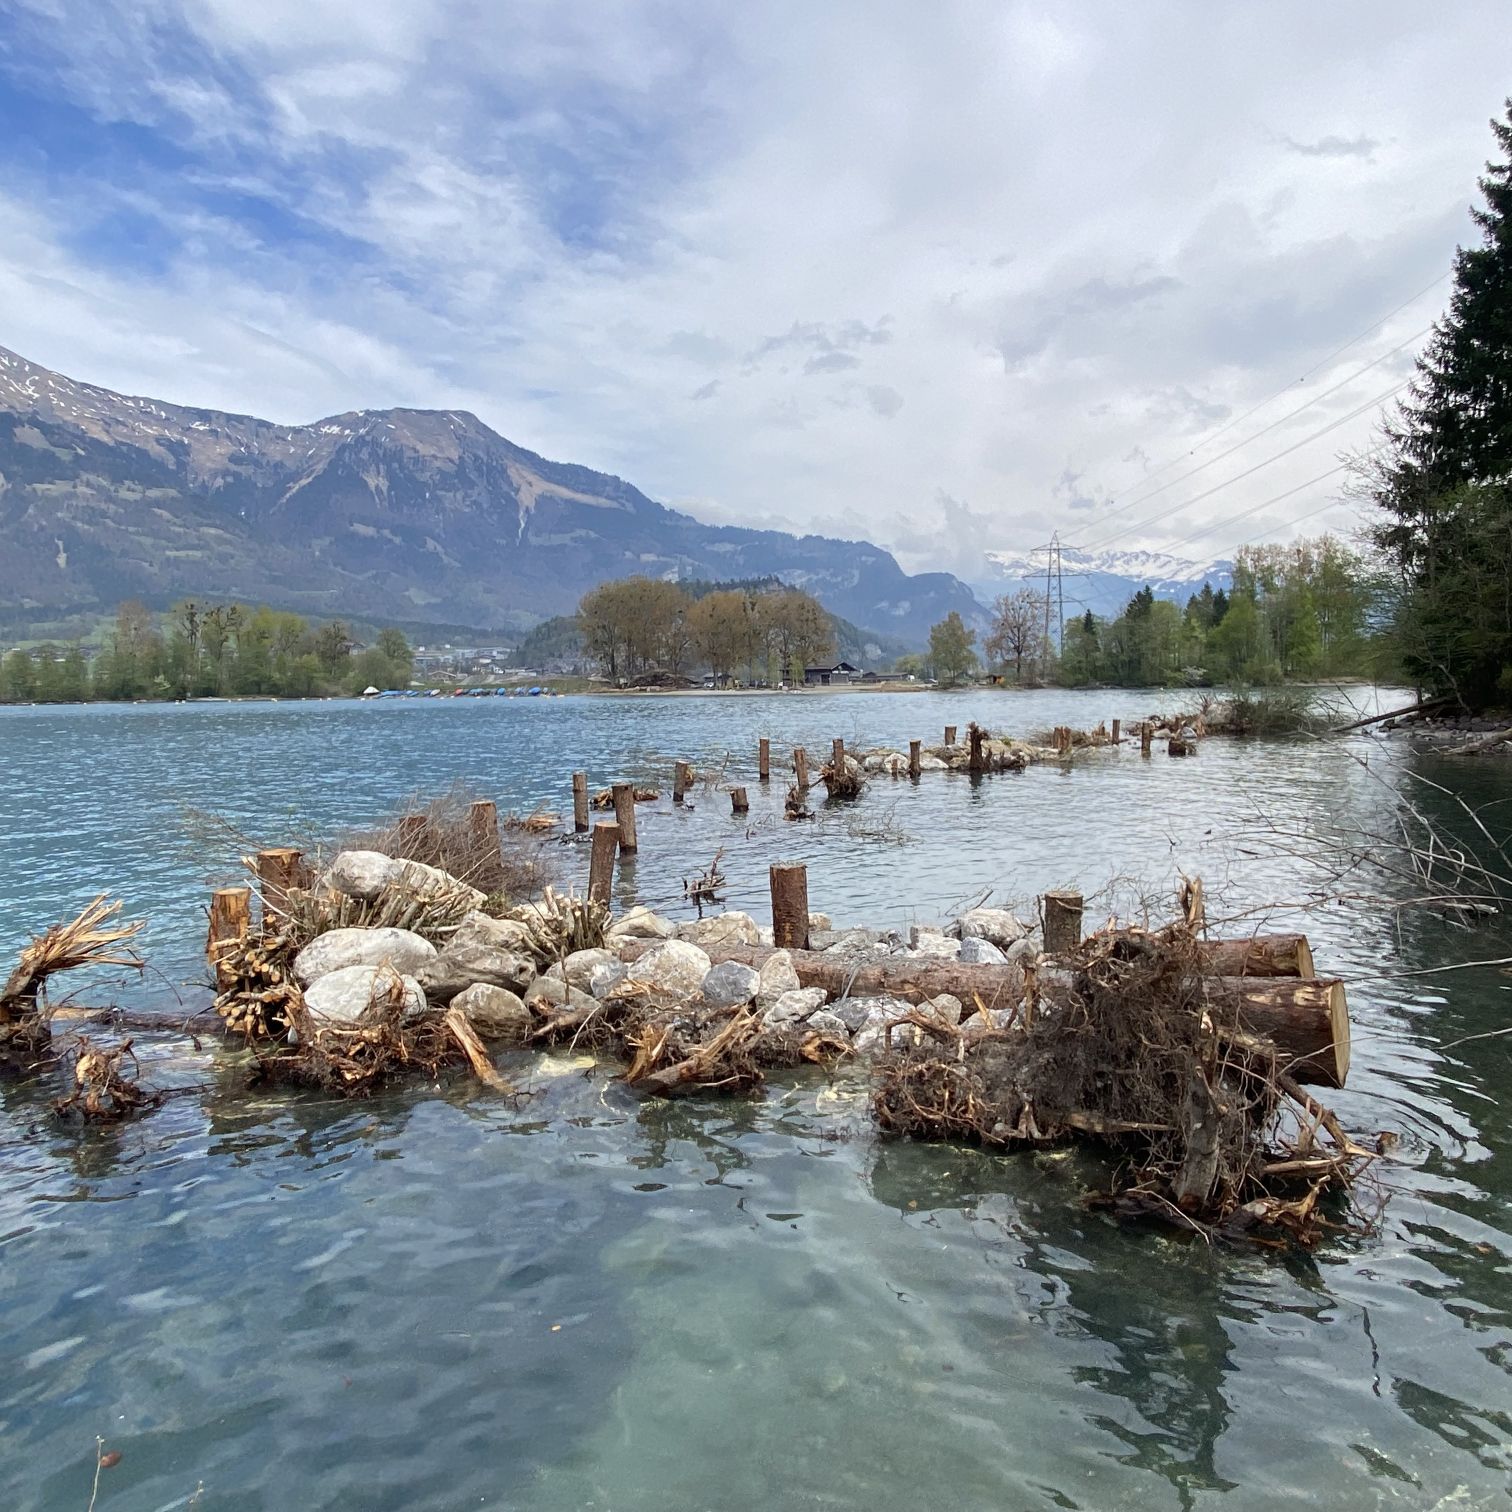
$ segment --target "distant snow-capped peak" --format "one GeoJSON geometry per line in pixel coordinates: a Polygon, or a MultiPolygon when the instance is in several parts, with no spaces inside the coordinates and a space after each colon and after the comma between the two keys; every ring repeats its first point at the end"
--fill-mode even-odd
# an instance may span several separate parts
{"type": "MultiPolygon", "coordinates": [[[[1092,552],[1067,546],[1061,552],[1063,574],[1098,574],[1127,579],[1169,584],[1199,583],[1213,577],[1227,578],[1233,564],[1227,558],[1195,561],[1160,552],[1140,550],[1092,552]]],[[[996,577],[1015,578],[1043,576],[1046,570],[1046,551],[1025,554],[990,550],[985,555],[996,577]]]]}

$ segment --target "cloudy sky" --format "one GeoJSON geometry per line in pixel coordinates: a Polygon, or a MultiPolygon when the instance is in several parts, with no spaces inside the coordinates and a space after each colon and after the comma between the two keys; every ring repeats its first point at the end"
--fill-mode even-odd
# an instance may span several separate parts
{"type": "Polygon", "coordinates": [[[419,0],[0,0],[0,343],[72,376],[133,392],[291,421],[392,404],[470,408],[520,445],[620,475],[703,518],[871,538],[894,548],[908,567],[976,572],[983,549],[1024,550],[1048,539],[1208,558],[1243,542],[1349,525],[1339,455],[1370,444],[1373,418],[1446,298],[1448,271],[1512,76],[1506,1],[1101,5],[862,3],[424,4],[419,0]]]}

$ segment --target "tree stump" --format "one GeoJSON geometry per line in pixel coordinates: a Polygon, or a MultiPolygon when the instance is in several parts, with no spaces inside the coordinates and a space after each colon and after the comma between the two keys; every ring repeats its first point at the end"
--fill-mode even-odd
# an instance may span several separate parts
{"type": "Polygon", "coordinates": [[[215,890],[211,898],[206,950],[207,959],[214,972],[217,985],[223,988],[231,985],[232,975],[224,959],[229,947],[247,936],[251,928],[251,890],[248,886],[215,890]]]}
{"type": "Polygon", "coordinates": [[[747,813],[749,808],[746,787],[736,787],[731,790],[732,813],[737,815],[747,813]]]}
{"type": "Polygon", "coordinates": [[[1048,892],[1042,898],[1044,951],[1050,955],[1063,955],[1075,950],[1081,944],[1082,932],[1083,898],[1079,893],[1067,891],[1048,892]]]}
{"type": "Polygon", "coordinates": [[[586,833],[590,827],[590,817],[587,772],[577,771],[572,774],[574,829],[577,833],[586,833]]]}
{"type": "Polygon", "coordinates": [[[956,742],[957,726],[946,726],[944,732],[944,744],[948,747],[954,746],[956,742]]]}
{"type": "Polygon", "coordinates": [[[691,765],[684,761],[676,761],[674,769],[673,796],[674,804],[682,805],[687,790],[692,784],[693,774],[691,765]]]}
{"type": "Polygon", "coordinates": [[[261,899],[262,927],[265,932],[272,932],[283,917],[289,892],[304,882],[305,874],[299,849],[280,847],[257,852],[254,868],[261,899]]]}
{"type": "Polygon", "coordinates": [[[1110,742],[1116,746],[1121,743],[1121,721],[1118,717],[1111,720],[1111,727],[1110,742]]]}
{"type": "Polygon", "coordinates": [[[1152,753],[1153,727],[1149,721],[1143,721],[1140,727],[1141,757],[1150,757],[1152,753]]]}
{"type": "Polygon", "coordinates": [[[921,752],[922,742],[916,739],[909,742],[909,777],[916,780],[921,776],[921,752]]]}
{"type": "Polygon", "coordinates": [[[800,792],[806,792],[809,786],[808,760],[806,750],[801,746],[795,748],[793,752],[793,762],[796,778],[796,784],[800,792]]]}
{"type": "Polygon", "coordinates": [[[765,782],[770,781],[770,740],[766,736],[759,739],[758,754],[758,776],[760,781],[765,782]]]}

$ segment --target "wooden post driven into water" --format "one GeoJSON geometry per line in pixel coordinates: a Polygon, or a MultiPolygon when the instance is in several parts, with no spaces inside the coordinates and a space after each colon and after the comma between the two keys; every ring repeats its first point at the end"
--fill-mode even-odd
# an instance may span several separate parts
{"type": "Polygon", "coordinates": [[[765,782],[770,781],[770,740],[766,736],[759,739],[758,756],[758,776],[760,781],[765,782]]]}
{"type": "Polygon", "coordinates": [[[796,784],[801,793],[809,788],[808,760],[806,750],[801,746],[795,748],[793,752],[793,762],[796,778],[796,784]]]}
{"type": "Polygon", "coordinates": [[[618,834],[619,850],[624,854],[633,854],[637,847],[634,786],[629,783],[617,783],[612,785],[612,794],[618,834]]]}
{"type": "Polygon", "coordinates": [[[915,739],[909,742],[909,774],[912,779],[918,779],[921,774],[921,740],[915,739]]]}
{"type": "Polygon", "coordinates": [[[1118,717],[1111,720],[1111,744],[1118,745],[1121,741],[1121,721],[1118,717]]]}
{"type": "Polygon", "coordinates": [[[673,787],[673,802],[679,805],[683,803],[686,792],[692,784],[693,776],[692,766],[687,762],[679,760],[675,763],[673,787]]]}
{"type": "Polygon", "coordinates": [[[731,789],[732,813],[737,815],[747,813],[749,808],[747,793],[747,789],[742,786],[731,789]]]}
{"type": "Polygon", "coordinates": [[[258,852],[255,861],[255,871],[262,903],[262,929],[270,933],[283,916],[289,890],[302,884],[304,876],[300,850],[288,847],[279,847],[258,852]]]}
{"type": "Polygon", "coordinates": [[[1153,728],[1149,721],[1143,721],[1140,727],[1141,757],[1150,757],[1152,753],[1153,728]]]}
{"type": "Polygon", "coordinates": [[[587,772],[577,771],[572,774],[574,829],[576,833],[587,833],[590,827],[590,815],[587,772]]]}
{"type": "Polygon", "coordinates": [[[606,907],[610,906],[615,857],[620,841],[620,830],[617,823],[602,821],[593,826],[588,895],[590,901],[599,903],[606,907]]]}
{"type": "Polygon", "coordinates": [[[1043,941],[1045,953],[1051,955],[1063,955],[1075,950],[1081,943],[1082,933],[1083,899],[1081,894],[1068,891],[1059,891],[1043,894],[1043,941]]]}
{"type": "Polygon", "coordinates": [[[206,951],[207,959],[215,974],[217,985],[223,987],[231,985],[232,976],[222,959],[228,946],[245,938],[251,929],[251,889],[246,886],[216,890],[211,896],[206,951]]]}
{"type": "Polygon", "coordinates": [[[956,744],[957,726],[946,726],[944,732],[944,743],[948,748],[956,744]]]}
{"type": "Polygon", "coordinates": [[[808,930],[808,896],[806,866],[801,864],[785,865],[772,864],[769,870],[774,942],[778,949],[807,949],[809,941],[808,930]]]}

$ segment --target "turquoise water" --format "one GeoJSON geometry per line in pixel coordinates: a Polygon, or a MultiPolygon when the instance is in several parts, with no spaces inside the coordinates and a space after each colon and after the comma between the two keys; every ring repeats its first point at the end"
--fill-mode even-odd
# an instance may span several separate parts
{"type": "MultiPolygon", "coordinates": [[[[586,1062],[519,1056],[508,1068],[533,1094],[517,1106],[461,1080],[360,1104],[240,1091],[234,1053],[139,1036],[148,1077],[196,1090],[115,1130],[60,1128],[46,1107],[55,1085],[0,1082],[0,1294],[9,1367],[0,1378],[0,1507],[84,1509],[99,1435],[124,1457],[102,1476],[99,1512],[199,1508],[1062,1508],[1503,1507],[1512,1460],[1512,1168],[1508,1155],[1509,1038],[1462,1040],[1512,1023],[1512,977],[1496,966],[1435,976],[1402,973],[1512,953],[1499,922],[1467,932],[1358,900],[1273,915],[1306,927],[1321,968],[1351,978],[1355,1070],[1335,1106],[1353,1127],[1402,1136],[1380,1232],[1291,1260],[1128,1231],[1082,1211],[1076,1195],[1097,1171],[1080,1153],[1009,1157],[876,1140],[855,1078],[789,1080],[750,1102],[641,1103],[586,1062]]],[[[987,890],[1010,900],[1074,882],[1107,907],[1168,898],[1180,870],[1202,873],[1221,913],[1326,890],[1284,839],[1392,817],[1407,796],[1452,823],[1461,791],[1501,836],[1512,810],[1508,764],[1461,768],[1387,740],[1207,742],[1192,762],[1111,753],[973,784],[964,775],[875,783],[855,808],[792,827],[754,780],[755,744],[901,743],[974,718],[1015,731],[1148,713],[1160,695],[1050,693],[100,708],[0,712],[0,952],[106,887],[149,920],[147,979],[86,983],[88,1000],[197,1006],[204,886],[229,868],[228,846],[185,837],[184,808],[212,809],[259,839],[369,821],[410,792],[464,779],[508,808],[568,807],[570,770],[666,782],[674,756],[748,783],[753,811],[739,822],[714,790],[640,809],[641,854],[617,889],[682,912],[681,882],[722,847],[732,903],[764,916],[767,863],[806,859],[813,905],[845,923],[932,920],[987,890]]],[[[557,852],[563,881],[582,881],[587,854],[572,844],[557,852]]],[[[1392,889],[1352,873],[1330,896],[1392,889]]]]}

